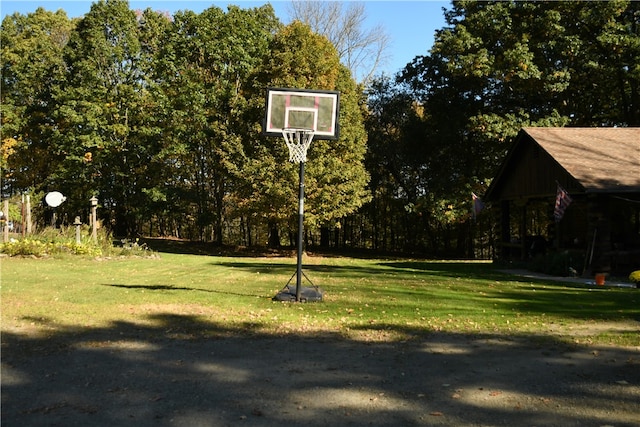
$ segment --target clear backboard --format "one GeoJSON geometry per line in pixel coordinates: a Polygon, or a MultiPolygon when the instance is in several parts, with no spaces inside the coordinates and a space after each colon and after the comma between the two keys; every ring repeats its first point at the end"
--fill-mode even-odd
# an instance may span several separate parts
{"type": "Polygon", "coordinates": [[[299,129],[312,130],[314,134],[313,139],[321,139],[334,140],[339,138],[339,123],[338,119],[339,103],[339,91],[327,91],[279,88],[268,88],[266,99],[266,114],[263,125],[264,134],[271,136],[283,136],[283,129],[299,129]]]}

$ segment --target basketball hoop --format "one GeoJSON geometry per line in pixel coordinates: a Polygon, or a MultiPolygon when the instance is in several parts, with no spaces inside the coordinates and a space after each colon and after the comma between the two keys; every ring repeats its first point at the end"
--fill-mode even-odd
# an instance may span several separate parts
{"type": "Polygon", "coordinates": [[[302,163],[307,161],[307,151],[314,137],[314,131],[310,129],[290,128],[282,128],[282,133],[289,151],[289,160],[294,163],[302,163]]]}
{"type": "Polygon", "coordinates": [[[339,140],[339,103],[340,93],[336,91],[330,91],[287,88],[267,88],[265,116],[262,124],[264,136],[277,137],[282,135],[289,150],[289,161],[298,164],[299,172],[297,260],[295,296],[288,282],[285,287],[274,299],[280,301],[294,301],[299,302],[322,301],[322,291],[313,284],[313,288],[302,287],[302,280],[305,276],[302,270],[302,261],[304,238],[304,171],[307,158],[307,152],[314,138],[318,140],[339,140]]]}

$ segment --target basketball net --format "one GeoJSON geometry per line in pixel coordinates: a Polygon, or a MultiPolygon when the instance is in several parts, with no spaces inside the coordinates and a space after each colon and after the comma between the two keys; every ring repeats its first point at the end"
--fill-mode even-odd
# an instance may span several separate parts
{"type": "Polygon", "coordinates": [[[289,160],[294,163],[299,163],[306,162],[307,158],[307,151],[314,137],[314,131],[309,129],[287,128],[281,130],[289,151],[289,160]]]}

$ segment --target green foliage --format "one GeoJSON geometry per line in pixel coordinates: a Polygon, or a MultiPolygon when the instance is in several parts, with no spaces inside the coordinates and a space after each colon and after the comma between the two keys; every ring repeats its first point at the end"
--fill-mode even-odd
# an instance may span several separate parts
{"type": "Polygon", "coordinates": [[[37,257],[63,255],[64,254],[94,256],[99,256],[103,254],[101,248],[88,243],[77,243],[67,239],[43,240],[36,237],[31,238],[16,239],[0,244],[0,252],[12,256],[33,256],[37,257]]]}
{"type": "MultiPolygon", "coordinates": [[[[337,51],[326,38],[313,33],[309,27],[296,21],[276,33],[269,47],[269,51],[256,75],[256,85],[253,89],[254,120],[261,120],[264,107],[264,91],[267,86],[340,91],[340,138],[336,141],[317,140],[312,143],[308,155],[310,160],[305,167],[305,219],[308,226],[316,228],[341,218],[355,211],[370,198],[366,187],[369,177],[363,163],[367,137],[364,129],[360,91],[346,67],[340,64],[337,51]]],[[[298,164],[289,164],[287,149],[280,138],[266,138],[258,135],[256,129],[250,145],[244,148],[247,158],[242,170],[240,206],[247,209],[252,215],[265,217],[274,224],[294,224],[297,201],[298,164]]]]}
{"type": "MultiPolygon", "coordinates": [[[[465,178],[458,182],[486,181],[496,170],[518,130],[524,126],[572,126],[633,125],[640,119],[624,110],[639,111],[640,105],[628,98],[628,90],[640,82],[634,71],[640,52],[640,34],[632,22],[640,12],[636,3],[622,2],[601,2],[596,5],[578,2],[487,2],[459,1],[446,14],[448,27],[438,32],[434,45],[428,56],[419,57],[404,70],[402,81],[411,87],[412,94],[426,109],[425,139],[444,155],[436,158],[436,162],[446,162],[447,170],[442,176],[465,178]],[[602,75],[584,73],[582,68],[595,63],[598,67],[617,67],[623,93],[611,86],[613,80],[602,75]],[[625,45],[626,60],[615,55],[603,56],[612,37],[625,45]],[[586,104],[592,109],[597,105],[598,114],[608,114],[611,118],[597,117],[583,110],[586,104]],[[601,35],[595,44],[593,31],[596,27],[601,35]],[[585,97],[594,100],[595,104],[585,101],[585,97]],[[575,20],[582,13],[585,19],[575,20]]],[[[451,183],[445,183],[444,190],[451,191],[451,183]]]]}
{"type": "Polygon", "coordinates": [[[89,197],[98,196],[102,222],[120,237],[144,234],[165,235],[226,243],[255,244],[268,226],[294,227],[298,168],[288,163],[286,149],[280,139],[260,136],[265,86],[278,86],[341,91],[341,140],[312,144],[306,169],[306,222],[311,233],[331,225],[361,224],[357,233],[344,226],[344,243],[362,235],[362,246],[398,250],[424,250],[436,254],[471,255],[470,191],[482,196],[518,129],[524,126],[636,126],[640,124],[640,68],[639,3],[622,0],[603,2],[454,2],[445,15],[447,26],[437,32],[433,48],[407,66],[395,80],[381,78],[368,87],[366,100],[330,42],[298,22],[283,27],[270,5],[250,9],[210,7],[199,14],[186,10],[172,16],[151,10],[133,11],[126,0],[98,0],[83,18],[71,20],[62,11],[53,13],[40,8],[31,14],[6,16],[1,27],[2,79],[0,113],[3,137],[0,155],[3,194],[62,192],[68,199],[58,210],[60,219],[86,213],[89,197]]]}
{"type": "Polygon", "coordinates": [[[0,41],[2,61],[2,84],[0,92],[0,105],[2,132],[2,160],[1,160],[3,188],[26,189],[43,182],[50,175],[58,160],[57,153],[49,148],[52,135],[52,111],[54,107],[57,87],[64,80],[65,70],[63,52],[74,26],[74,22],[68,19],[63,10],[53,13],[39,8],[27,16],[16,14],[4,18],[0,33],[0,41]]]}
{"type": "Polygon", "coordinates": [[[152,192],[145,190],[148,194],[164,192],[164,197],[170,208],[167,213],[195,218],[195,237],[202,239],[206,230],[210,230],[218,243],[222,243],[222,227],[226,216],[234,214],[233,204],[227,199],[236,200],[235,194],[244,176],[239,172],[246,161],[243,140],[252,140],[244,116],[249,105],[247,87],[250,82],[250,76],[259,66],[268,49],[269,40],[278,24],[270,5],[261,8],[246,10],[231,6],[226,14],[216,7],[209,8],[198,15],[191,12],[179,13],[175,16],[173,26],[167,34],[167,40],[157,56],[159,67],[157,94],[159,100],[158,111],[165,129],[161,149],[154,161],[163,167],[159,172],[161,179],[152,192]]]}
{"type": "Polygon", "coordinates": [[[28,256],[41,257],[71,255],[91,257],[136,256],[149,256],[153,254],[145,244],[139,244],[139,240],[131,241],[126,239],[121,241],[119,245],[113,245],[110,233],[104,229],[99,229],[95,243],[90,237],[91,230],[84,225],[81,229],[81,237],[80,242],[76,242],[75,227],[64,227],[59,229],[50,227],[30,236],[23,238],[12,238],[9,242],[0,243],[0,252],[10,256],[28,256]]]}
{"type": "Polygon", "coordinates": [[[455,1],[445,15],[447,25],[436,33],[433,48],[423,56],[418,56],[400,74],[395,82],[375,80],[369,91],[370,118],[366,121],[370,144],[367,164],[379,196],[369,215],[378,217],[375,228],[388,236],[400,235],[399,242],[415,241],[416,245],[430,247],[440,255],[453,234],[459,257],[465,255],[466,239],[471,228],[469,199],[472,191],[482,196],[520,129],[527,126],[636,126],[640,121],[638,58],[640,54],[639,2],[622,1],[590,3],[585,2],[473,1],[455,1]]]}
{"type": "Polygon", "coordinates": [[[21,240],[14,240],[0,244],[0,252],[4,253],[10,256],[28,256],[26,255],[41,256],[45,255],[50,252],[48,243],[39,240],[29,239],[25,239],[21,240]]]}

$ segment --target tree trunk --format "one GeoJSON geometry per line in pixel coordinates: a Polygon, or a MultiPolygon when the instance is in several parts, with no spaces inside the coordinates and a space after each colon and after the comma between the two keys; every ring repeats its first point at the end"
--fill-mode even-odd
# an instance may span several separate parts
{"type": "Polygon", "coordinates": [[[278,227],[277,223],[273,221],[269,221],[269,231],[268,246],[271,248],[279,248],[280,246],[280,239],[278,227]]]}
{"type": "Polygon", "coordinates": [[[320,247],[323,248],[329,248],[330,246],[330,231],[328,227],[326,226],[321,226],[320,231],[320,247]]]}

